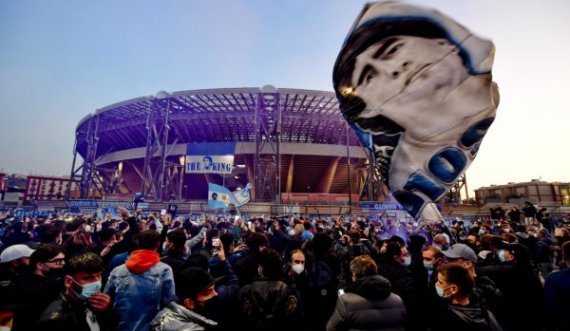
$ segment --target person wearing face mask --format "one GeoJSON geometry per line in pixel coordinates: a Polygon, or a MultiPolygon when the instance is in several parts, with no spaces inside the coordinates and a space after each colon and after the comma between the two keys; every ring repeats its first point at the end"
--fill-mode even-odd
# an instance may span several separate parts
{"type": "MultiPolygon", "coordinates": [[[[400,237],[394,236],[387,241],[385,253],[381,255],[380,259],[377,263],[379,269],[378,273],[388,279],[392,285],[392,292],[401,297],[407,309],[410,324],[407,329],[410,330],[424,330],[423,322],[424,323],[422,308],[424,304],[423,300],[425,295],[427,283],[425,279],[425,274],[422,275],[422,279],[414,278],[415,275],[409,267],[412,263],[412,259],[404,242],[400,237]]],[[[413,262],[421,264],[421,260],[413,262]]]]}
{"type": "Polygon", "coordinates": [[[433,277],[435,274],[434,272],[440,264],[441,265],[444,261],[444,256],[441,251],[435,246],[428,246],[422,251],[423,264],[426,269],[428,273],[428,278],[430,281],[430,283],[433,283],[433,277]]]}
{"type": "Polygon", "coordinates": [[[301,277],[306,276],[305,267],[305,256],[302,250],[298,249],[291,252],[290,262],[284,265],[284,274],[291,278],[296,279],[301,277]]]}
{"type": "Polygon", "coordinates": [[[95,254],[90,252],[83,252],[73,256],[67,263],[64,281],[64,290],[59,297],[48,306],[41,315],[35,330],[42,331],[54,330],[73,331],[113,330],[116,326],[117,319],[111,309],[111,297],[101,292],[101,280],[103,268],[103,260],[95,254]]]}
{"type": "Polygon", "coordinates": [[[20,297],[25,306],[15,311],[14,322],[14,330],[32,330],[40,315],[47,305],[57,298],[63,286],[63,282],[62,277],[65,264],[65,254],[60,246],[51,244],[39,246],[30,256],[29,269],[25,272],[17,279],[15,284],[18,297],[20,297]]]}
{"type": "Polygon", "coordinates": [[[475,282],[473,277],[469,271],[460,265],[454,264],[445,264],[438,268],[437,273],[437,280],[435,287],[437,294],[441,299],[442,303],[440,311],[432,315],[432,324],[430,330],[434,331],[461,330],[502,330],[493,313],[469,298],[473,289],[475,282]]]}
{"type": "Polygon", "coordinates": [[[218,294],[215,289],[216,280],[204,269],[192,267],[184,270],[178,275],[177,279],[176,294],[178,298],[178,302],[171,302],[154,317],[150,324],[150,330],[155,331],[201,330],[212,330],[218,326],[218,322],[212,319],[208,313],[215,304],[218,294]]]}
{"type": "Polygon", "coordinates": [[[516,246],[499,240],[493,242],[496,252],[496,258],[498,262],[495,264],[482,267],[478,270],[482,275],[486,275],[494,281],[501,293],[501,297],[498,305],[496,314],[505,331],[526,330],[541,330],[542,316],[542,306],[543,290],[541,282],[535,271],[530,265],[519,260],[517,253],[516,246]],[[534,316],[531,319],[521,318],[521,316],[534,316]]]}
{"type": "Polygon", "coordinates": [[[310,289],[308,274],[305,268],[306,262],[306,257],[302,250],[298,249],[293,251],[292,250],[289,260],[291,262],[283,264],[283,272],[288,286],[296,290],[299,295],[299,311],[304,312],[305,300],[308,298],[310,289]]]}
{"type": "MultiPolygon", "coordinates": [[[[460,265],[466,269],[473,278],[475,282],[470,298],[471,301],[477,302],[481,305],[491,310],[497,315],[497,307],[501,298],[501,293],[494,281],[486,276],[479,275],[476,270],[478,258],[473,249],[467,245],[458,243],[451,246],[449,250],[442,252],[445,258],[444,264],[455,264],[460,265]]],[[[431,293],[436,292],[432,290],[431,293]]]]}

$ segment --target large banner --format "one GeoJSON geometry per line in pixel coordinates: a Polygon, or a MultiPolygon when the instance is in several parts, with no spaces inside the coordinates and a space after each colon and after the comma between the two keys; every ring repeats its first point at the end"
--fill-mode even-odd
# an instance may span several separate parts
{"type": "Polygon", "coordinates": [[[494,119],[499,100],[498,86],[493,82],[491,73],[495,50],[492,41],[477,36],[462,25],[440,12],[424,7],[398,2],[379,2],[366,5],[351,29],[338,56],[333,73],[334,86],[342,113],[363,144],[371,153],[376,170],[399,203],[416,219],[441,219],[435,208],[425,208],[442,198],[469,166],[476,156],[485,135],[494,119]]]}
{"type": "Polygon", "coordinates": [[[224,174],[232,174],[236,142],[231,143],[212,143],[188,144],[187,148],[186,163],[186,173],[205,174],[205,173],[224,174]]]}

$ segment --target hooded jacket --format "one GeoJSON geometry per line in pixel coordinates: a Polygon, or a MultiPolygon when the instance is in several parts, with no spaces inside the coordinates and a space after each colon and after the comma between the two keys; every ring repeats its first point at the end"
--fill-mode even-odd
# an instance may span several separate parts
{"type": "Polygon", "coordinates": [[[404,330],[407,315],[405,307],[401,298],[397,295],[391,292],[391,286],[389,281],[385,278],[378,275],[361,278],[344,294],[338,298],[335,310],[327,323],[327,331],[340,330],[404,330]]]}
{"type": "Polygon", "coordinates": [[[117,267],[112,271],[105,288],[104,292],[112,297],[114,310],[119,314],[119,320],[118,331],[146,331],[150,322],[160,310],[175,299],[175,291],[173,273],[171,267],[164,263],[160,262],[160,257],[156,252],[148,250],[137,250],[132,252],[126,263],[117,267]]]}
{"type": "Polygon", "coordinates": [[[217,326],[216,322],[206,318],[172,301],[168,306],[163,309],[159,313],[152,321],[150,326],[150,330],[155,331],[178,331],[182,330],[187,331],[198,331],[217,326]]]}
{"type": "Polygon", "coordinates": [[[493,314],[489,311],[476,304],[471,304],[463,306],[449,304],[443,313],[439,316],[438,321],[431,330],[434,331],[453,331],[457,330],[468,331],[503,331],[502,327],[497,322],[493,314]]]}

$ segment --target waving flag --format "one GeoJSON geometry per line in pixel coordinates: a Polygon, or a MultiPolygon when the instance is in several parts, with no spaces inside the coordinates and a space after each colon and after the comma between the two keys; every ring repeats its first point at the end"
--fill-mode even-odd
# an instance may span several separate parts
{"type": "Polygon", "coordinates": [[[395,198],[414,218],[433,219],[441,216],[435,208],[425,208],[443,197],[475,158],[483,138],[494,119],[499,100],[498,89],[491,76],[495,48],[492,42],[477,36],[455,21],[437,11],[419,6],[396,2],[379,2],[366,5],[354,23],[340,51],[333,70],[333,83],[342,113],[365,147],[369,150],[376,168],[395,198]]]}
{"type": "Polygon", "coordinates": [[[234,191],[232,192],[233,202],[237,208],[238,207],[239,207],[246,204],[250,201],[250,194],[251,184],[248,183],[245,188],[239,191],[234,191]]]}
{"type": "Polygon", "coordinates": [[[232,200],[232,193],[226,188],[222,186],[216,184],[208,183],[208,208],[213,210],[214,209],[227,209],[229,205],[232,200]]]}

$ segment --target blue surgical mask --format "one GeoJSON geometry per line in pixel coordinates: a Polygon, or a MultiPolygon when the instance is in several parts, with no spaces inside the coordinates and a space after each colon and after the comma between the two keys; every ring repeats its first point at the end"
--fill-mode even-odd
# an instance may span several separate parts
{"type": "Polygon", "coordinates": [[[406,256],[404,259],[404,260],[402,264],[407,267],[408,266],[410,266],[411,262],[411,258],[410,256],[406,256]]]}
{"type": "Polygon", "coordinates": [[[424,267],[428,270],[432,270],[434,269],[434,265],[433,262],[428,262],[424,261],[423,263],[424,267]]]}
{"type": "Polygon", "coordinates": [[[478,233],[480,236],[485,234],[485,230],[481,229],[478,231],[478,233]]]}
{"type": "Polygon", "coordinates": [[[504,250],[500,250],[499,252],[498,250],[498,258],[500,262],[505,262],[505,252],[504,250]]]}
{"type": "Polygon", "coordinates": [[[449,296],[445,296],[444,293],[446,289],[440,287],[436,285],[435,286],[436,291],[438,295],[438,296],[443,298],[447,298],[449,296]]]}
{"type": "Polygon", "coordinates": [[[89,283],[81,285],[82,289],[81,293],[74,292],[78,298],[82,300],[82,301],[86,301],[89,297],[95,293],[100,291],[102,285],[101,281],[97,281],[95,282],[89,283]]]}

